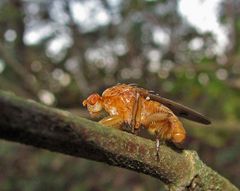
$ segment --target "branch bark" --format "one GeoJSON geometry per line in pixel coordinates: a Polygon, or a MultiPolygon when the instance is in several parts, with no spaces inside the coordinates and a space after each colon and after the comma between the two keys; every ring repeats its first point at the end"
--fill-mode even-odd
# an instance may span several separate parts
{"type": "Polygon", "coordinates": [[[110,165],[122,167],[146,174],[159,179],[169,186],[170,190],[222,190],[235,191],[239,190],[226,179],[205,165],[199,158],[196,152],[187,150],[181,151],[176,151],[169,147],[164,145],[160,145],[160,156],[157,162],[155,152],[155,142],[121,131],[101,126],[97,123],[61,110],[50,108],[30,100],[25,100],[17,97],[12,94],[0,91],[0,138],[30,145],[54,151],[88,159],[106,163],[110,165]]]}

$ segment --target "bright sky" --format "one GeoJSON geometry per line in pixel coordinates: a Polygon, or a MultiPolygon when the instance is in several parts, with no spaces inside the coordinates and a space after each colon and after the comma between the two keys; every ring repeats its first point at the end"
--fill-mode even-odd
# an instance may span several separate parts
{"type": "MultiPolygon", "coordinates": [[[[221,26],[217,20],[218,9],[219,3],[223,0],[179,0],[179,11],[186,20],[191,24],[197,28],[200,32],[204,32],[211,31],[215,36],[218,44],[215,48],[215,52],[219,53],[223,52],[224,48],[227,43],[226,29],[222,26],[221,26]]],[[[101,4],[96,5],[96,1],[85,1],[87,2],[80,3],[76,2],[72,4],[71,9],[74,19],[82,25],[85,30],[90,30],[95,27],[108,24],[110,21],[110,17],[104,9],[101,4]],[[92,19],[91,15],[94,9],[96,14],[92,19]]],[[[25,42],[28,44],[35,44],[39,42],[44,36],[49,35],[53,32],[52,29],[54,30],[52,26],[44,24],[44,25],[38,27],[29,31],[25,37],[25,42]]],[[[53,53],[57,53],[64,45],[72,43],[67,43],[63,39],[57,40],[50,42],[50,48],[47,50],[53,53]]],[[[166,39],[166,34],[160,34],[161,30],[157,33],[154,33],[154,39],[166,39]]],[[[119,0],[113,0],[112,0],[116,4],[119,0]]]]}
{"type": "Polygon", "coordinates": [[[87,31],[99,26],[108,24],[110,21],[110,17],[102,5],[100,1],[84,1],[80,3],[76,1],[76,2],[73,1],[71,8],[71,10],[73,14],[74,19],[84,27],[81,27],[87,31]],[[94,14],[91,13],[94,11],[94,14]]]}
{"type": "Polygon", "coordinates": [[[180,0],[179,3],[179,10],[182,15],[187,19],[189,23],[196,27],[200,32],[204,32],[211,31],[215,36],[218,43],[217,47],[215,47],[216,52],[221,53],[224,49],[227,43],[226,29],[222,26],[220,24],[217,19],[218,9],[219,4],[223,0],[180,0]]]}

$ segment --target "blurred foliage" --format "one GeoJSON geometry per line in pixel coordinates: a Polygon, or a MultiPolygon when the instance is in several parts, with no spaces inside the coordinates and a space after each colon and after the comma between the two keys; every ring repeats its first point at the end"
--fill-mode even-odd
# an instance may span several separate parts
{"type": "MultiPolygon", "coordinates": [[[[43,1],[1,0],[0,5],[0,88],[5,90],[12,91],[21,96],[39,101],[45,104],[72,110],[81,109],[81,100],[94,91],[101,92],[107,87],[119,82],[136,83],[143,87],[157,91],[162,95],[190,106],[203,113],[213,120],[221,122],[214,125],[210,131],[199,128],[188,128],[189,136],[185,147],[196,149],[201,158],[240,187],[238,179],[240,172],[240,144],[239,139],[240,99],[240,4],[238,0],[227,1],[222,0],[220,4],[217,17],[220,25],[225,29],[228,43],[225,47],[219,50],[220,45],[213,31],[203,32],[188,22],[179,11],[179,1],[152,0],[138,1],[108,0],[63,0],[43,1]]],[[[41,151],[12,144],[1,142],[0,152],[1,166],[0,182],[3,190],[44,190],[83,190],[156,190],[161,187],[158,182],[145,176],[95,163],[41,151]]]]}

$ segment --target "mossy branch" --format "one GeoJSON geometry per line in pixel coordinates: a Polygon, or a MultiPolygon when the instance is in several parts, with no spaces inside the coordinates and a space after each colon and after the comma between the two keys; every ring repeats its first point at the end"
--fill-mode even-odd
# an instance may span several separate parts
{"type": "Polygon", "coordinates": [[[0,91],[0,137],[4,139],[26,144],[62,153],[106,163],[112,165],[130,169],[134,171],[143,173],[159,179],[169,186],[170,190],[222,190],[235,191],[239,190],[226,179],[205,165],[199,158],[196,152],[186,150],[178,152],[165,145],[160,146],[160,152],[159,160],[156,160],[155,142],[121,131],[101,126],[100,124],[72,114],[68,112],[50,108],[29,100],[25,100],[8,93],[0,91]]]}

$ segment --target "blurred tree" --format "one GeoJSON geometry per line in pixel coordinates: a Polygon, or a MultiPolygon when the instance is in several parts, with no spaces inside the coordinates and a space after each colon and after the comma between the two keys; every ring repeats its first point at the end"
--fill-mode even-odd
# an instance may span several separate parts
{"type": "MultiPolygon", "coordinates": [[[[122,1],[75,1],[59,1],[23,2],[19,0],[2,3],[1,10],[12,14],[4,14],[2,21],[4,27],[1,27],[4,46],[11,47],[9,58],[13,54],[21,67],[25,70],[21,75],[28,82],[34,82],[32,89],[38,89],[37,96],[41,100],[42,94],[51,96],[53,101],[60,106],[72,107],[79,103],[79,96],[86,96],[89,92],[100,89],[118,82],[136,82],[148,88],[158,89],[163,94],[171,94],[181,100],[185,90],[197,82],[198,73],[210,67],[201,66],[201,60],[215,62],[207,55],[206,50],[212,50],[214,39],[211,34],[200,34],[183,19],[179,13],[177,1],[139,1],[133,3],[122,1]],[[176,79],[182,79],[183,82],[177,84],[176,79]],[[197,80],[188,79],[190,75],[197,80]],[[41,93],[43,88],[45,94],[41,93]]],[[[195,97],[185,96],[192,105],[201,91],[196,83],[195,97]]],[[[6,78],[11,81],[5,70],[2,75],[6,74],[6,78]]],[[[23,86],[22,80],[18,86],[23,86]]],[[[9,61],[4,60],[9,66],[9,61]]],[[[15,68],[15,73],[20,71],[15,68]]],[[[31,86],[27,83],[27,87],[31,86]]]]}
{"type": "MultiPolygon", "coordinates": [[[[81,100],[91,92],[96,91],[102,92],[105,88],[118,82],[135,83],[147,88],[155,90],[165,96],[181,102],[193,107],[209,116],[213,119],[227,122],[223,129],[233,126],[232,131],[239,129],[237,125],[240,117],[240,67],[239,63],[240,5],[239,1],[235,0],[228,1],[224,0],[218,5],[219,11],[217,16],[228,37],[228,43],[226,49],[220,50],[216,35],[212,31],[203,32],[189,22],[181,13],[179,6],[182,1],[173,0],[169,1],[163,0],[126,1],[120,0],[46,0],[40,1],[0,0],[0,88],[12,91],[19,95],[40,101],[45,104],[70,109],[81,107],[81,100]]],[[[194,148],[200,151],[200,155],[214,165],[218,159],[211,149],[218,146],[209,145],[212,140],[206,142],[207,129],[203,135],[196,133],[192,137],[202,137],[202,145],[194,139],[189,139],[189,143],[194,148]]],[[[236,148],[240,149],[239,141],[221,130],[217,136],[219,141],[225,144],[226,149],[236,148]]],[[[226,156],[233,156],[229,161],[228,166],[240,165],[238,161],[239,156],[235,154],[226,152],[226,156]]],[[[219,172],[229,172],[233,178],[240,173],[223,168],[219,165],[219,172]]]]}

